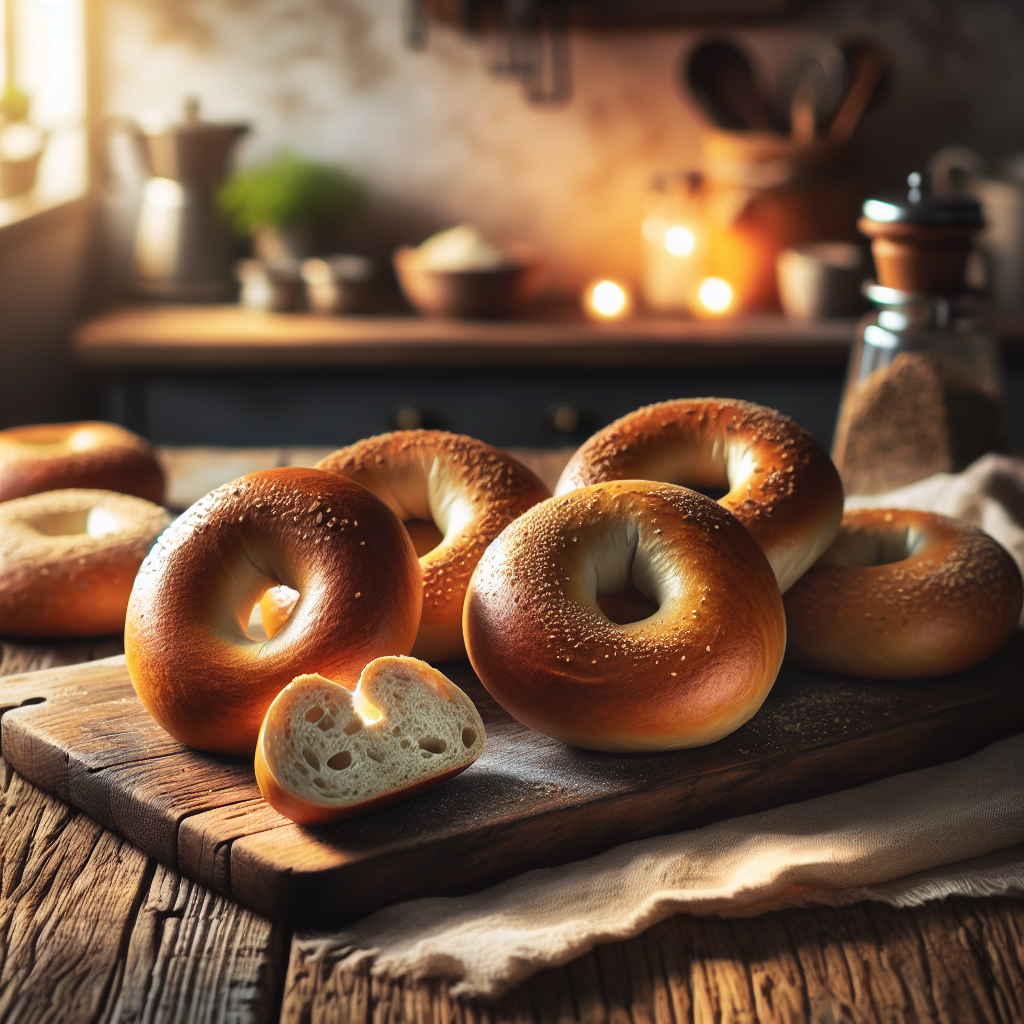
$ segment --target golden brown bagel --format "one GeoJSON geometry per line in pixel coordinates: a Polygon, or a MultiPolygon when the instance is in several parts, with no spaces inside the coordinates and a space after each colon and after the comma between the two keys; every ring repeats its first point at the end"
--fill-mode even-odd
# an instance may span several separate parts
{"type": "Polygon", "coordinates": [[[139,697],[160,724],[178,740],[200,749],[226,753],[252,753],[265,712],[275,696],[296,676],[312,670],[351,687],[368,661],[386,654],[405,654],[411,648],[419,620],[421,596],[420,572],[412,546],[397,517],[372,492],[340,476],[309,469],[281,468],[249,474],[212,492],[185,512],[161,538],[141,567],[129,603],[124,642],[128,668],[139,697]],[[252,641],[245,632],[252,610],[266,590],[282,583],[301,593],[292,618],[276,636],[264,642],[252,641]]]}
{"type": "Polygon", "coordinates": [[[842,514],[843,494],[839,477],[830,459],[807,432],[776,411],[744,401],[706,398],[670,401],[648,406],[617,420],[587,440],[569,461],[555,489],[556,495],[590,484],[619,479],[648,479],[697,487],[730,487],[719,503],[735,514],[761,546],[773,568],[781,591],[785,592],[818,558],[835,537],[842,514]]]}
{"type": "Polygon", "coordinates": [[[481,558],[468,590],[463,623],[472,666],[490,693],[515,718],[534,729],[579,747],[610,751],[665,750],[711,743],[739,727],[757,711],[775,680],[785,649],[785,622],[779,590],[766,557],[736,517],[705,496],[678,486],[640,481],[615,481],[579,490],[538,504],[506,528],[481,558]],[[599,609],[598,598],[626,590],[631,583],[658,607],[650,618],[618,626],[599,609]]]}
{"type": "Polygon", "coordinates": [[[344,475],[362,484],[381,497],[406,525],[420,558],[424,593],[422,618],[412,655],[432,662],[466,656],[462,632],[462,610],[469,579],[484,549],[506,526],[527,509],[550,496],[549,490],[533,473],[505,453],[472,438],[440,431],[410,430],[376,436],[337,451],[317,464],[317,468],[344,475]]]}
{"type": "Polygon", "coordinates": [[[466,769],[481,755],[485,744],[484,726],[472,701],[444,675],[420,660],[404,657],[378,658],[365,667],[354,693],[316,674],[297,677],[272,702],[260,731],[255,754],[255,777],[265,799],[279,812],[301,824],[317,824],[357,815],[434,787],[466,769]]]}
{"type": "Polygon", "coordinates": [[[137,435],[116,425],[98,422],[25,426],[0,431],[0,502],[44,491],[72,488],[100,489],[134,495],[158,504],[163,500],[164,482],[163,474],[148,443],[137,435]]]}
{"type": "Polygon", "coordinates": [[[122,633],[126,610],[136,572],[153,542],[172,520],[163,508],[136,497],[99,490],[73,489],[46,492],[0,503],[0,635],[37,638],[91,636],[122,633]]]}
{"type": "Polygon", "coordinates": [[[803,666],[871,678],[915,678],[955,673],[988,658],[1010,637],[1020,615],[1024,591],[1019,570],[1010,555],[988,535],[970,524],[927,512],[890,509],[864,509],[845,512],[838,537],[824,555],[784,597],[789,631],[788,658],[803,666]]]}

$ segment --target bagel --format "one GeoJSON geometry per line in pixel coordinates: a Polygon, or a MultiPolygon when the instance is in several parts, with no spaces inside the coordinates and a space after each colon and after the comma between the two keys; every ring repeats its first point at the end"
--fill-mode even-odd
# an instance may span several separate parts
{"type": "Polygon", "coordinates": [[[100,422],[24,426],[0,431],[0,502],[45,491],[72,488],[100,489],[133,495],[158,504],[163,500],[164,484],[163,473],[148,443],[137,435],[116,425],[100,422]]]}
{"type": "Polygon", "coordinates": [[[477,675],[497,702],[524,725],[575,746],[604,751],[654,751],[709,744],[739,727],[758,710],[777,676],[785,646],[785,621],[779,589],[765,555],[734,515],[707,497],[685,488],[645,481],[615,481],[578,490],[535,506],[505,529],[481,558],[469,587],[463,617],[468,652],[477,675]],[[650,617],[621,626],[600,610],[599,598],[627,591],[632,583],[657,609],[650,617]]]}
{"type": "Polygon", "coordinates": [[[155,539],[172,520],[165,510],[143,499],[102,490],[68,489],[41,493],[0,503],[0,635],[34,638],[95,636],[119,633],[124,629],[126,610],[137,570],[155,539]]]}
{"type": "Polygon", "coordinates": [[[968,523],[927,512],[891,509],[862,509],[845,512],[838,537],[824,555],[784,597],[789,631],[788,657],[799,666],[871,678],[915,678],[948,674],[965,669],[991,656],[1012,633],[1021,611],[1024,591],[1020,572],[1010,555],[988,535],[968,523]]]}
{"type": "Polygon", "coordinates": [[[836,535],[842,514],[843,494],[839,476],[828,456],[806,431],[776,411],[744,401],[705,398],[670,401],[648,406],[619,419],[592,436],[570,459],[555,489],[556,496],[587,485],[620,479],[647,479],[704,488],[730,488],[720,501],[751,532],[770,562],[783,593],[818,559],[836,535]]]}
{"type": "Polygon", "coordinates": [[[353,688],[364,666],[378,656],[409,653],[420,617],[421,587],[419,567],[407,533],[385,503],[363,487],[340,476],[310,469],[280,468],[249,474],[212,492],[189,509],[164,533],[141,567],[130,598],[125,631],[125,650],[130,676],[141,701],[165,730],[185,744],[215,753],[252,754],[265,712],[274,698],[296,676],[313,671],[353,688]],[[271,640],[251,640],[245,630],[253,609],[265,591],[282,583],[301,593],[291,619],[271,640]]]}
{"type": "Polygon", "coordinates": [[[420,559],[423,576],[423,612],[412,655],[429,661],[448,660],[466,656],[461,624],[465,594],[472,572],[488,544],[511,522],[529,508],[550,496],[550,491],[531,471],[503,452],[471,437],[431,430],[407,430],[373,437],[342,449],[320,461],[316,467],[359,482],[381,497],[406,525],[420,559]]]}
{"type": "Polygon", "coordinates": [[[304,675],[292,681],[272,702],[260,731],[255,754],[255,776],[263,797],[279,812],[301,824],[318,824],[360,814],[437,786],[467,768],[483,751],[485,739],[484,725],[472,701],[444,675],[422,661],[405,657],[384,657],[365,666],[354,693],[318,675],[304,675]]]}

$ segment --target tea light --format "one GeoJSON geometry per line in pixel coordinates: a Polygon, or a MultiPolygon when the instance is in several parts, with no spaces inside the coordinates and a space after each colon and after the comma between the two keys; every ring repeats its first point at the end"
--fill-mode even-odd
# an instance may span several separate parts
{"type": "Polygon", "coordinates": [[[709,277],[702,281],[696,293],[701,310],[713,314],[718,315],[728,312],[733,302],[733,289],[727,281],[716,277],[709,277]]]}
{"type": "Polygon", "coordinates": [[[582,297],[582,305],[585,313],[592,319],[598,321],[620,319],[631,311],[632,301],[630,293],[624,285],[609,279],[603,279],[588,285],[584,290],[582,297]]]}

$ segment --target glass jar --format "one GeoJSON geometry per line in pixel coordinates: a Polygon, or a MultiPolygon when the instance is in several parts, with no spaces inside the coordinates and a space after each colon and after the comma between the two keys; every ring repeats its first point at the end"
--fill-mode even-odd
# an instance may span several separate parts
{"type": "Polygon", "coordinates": [[[1005,446],[1005,414],[998,342],[977,316],[972,295],[922,295],[868,283],[863,292],[878,308],[863,318],[853,347],[832,454],[848,494],[878,494],[939,472],[958,472],[987,452],[1005,446]]]}
{"type": "Polygon", "coordinates": [[[693,301],[704,272],[707,242],[701,195],[701,178],[696,172],[670,172],[656,174],[652,179],[645,206],[645,216],[641,226],[641,236],[643,248],[643,296],[648,309],[661,312],[682,311],[687,309],[693,301]]]}

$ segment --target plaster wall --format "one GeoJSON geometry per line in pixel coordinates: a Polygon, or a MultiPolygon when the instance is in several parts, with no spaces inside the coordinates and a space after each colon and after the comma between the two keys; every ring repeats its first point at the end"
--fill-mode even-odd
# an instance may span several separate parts
{"type": "MultiPolygon", "coordinates": [[[[545,258],[551,290],[573,291],[594,274],[614,273],[635,280],[639,264],[638,228],[646,182],[656,169],[699,167],[702,117],[676,85],[678,58],[709,29],[573,34],[574,95],[567,105],[551,108],[529,106],[515,82],[488,74],[482,44],[453,29],[432,27],[425,52],[408,52],[402,43],[401,0],[102,0],[101,26],[104,103],[107,112],[136,115],[157,109],[173,116],[187,95],[199,96],[210,119],[245,119],[254,129],[238,154],[242,163],[265,158],[286,147],[347,165],[367,183],[371,206],[350,240],[351,247],[384,256],[399,242],[417,242],[433,230],[469,219],[499,241],[532,243],[545,258]]],[[[939,146],[955,142],[972,145],[990,159],[1024,149],[1024,6],[1012,0],[858,0],[810,2],[794,20],[758,28],[721,28],[750,48],[765,79],[774,77],[789,56],[810,37],[876,36],[888,49],[894,61],[893,89],[886,103],[865,124],[869,185],[893,188],[939,146]]]]}

